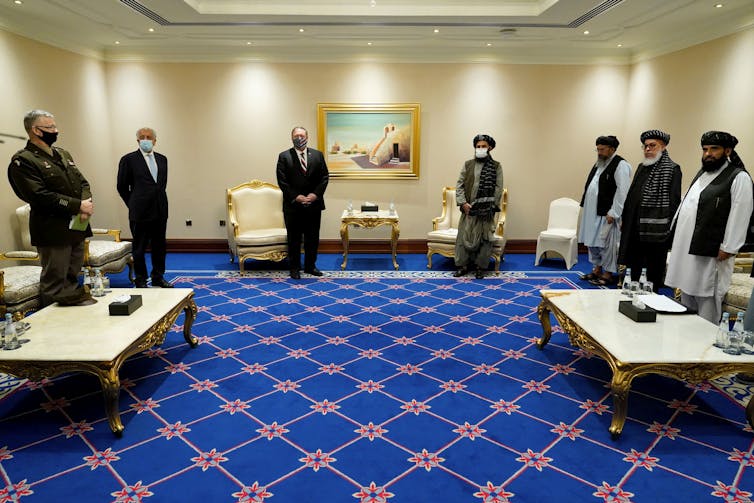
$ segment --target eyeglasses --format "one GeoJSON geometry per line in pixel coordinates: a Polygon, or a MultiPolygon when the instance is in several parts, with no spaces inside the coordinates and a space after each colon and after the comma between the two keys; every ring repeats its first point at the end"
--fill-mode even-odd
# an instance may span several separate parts
{"type": "Polygon", "coordinates": [[[57,130],[57,126],[55,125],[49,125],[47,126],[39,125],[34,126],[40,129],[49,130],[53,131],[57,130]]]}
{"type": "Polygon", "coordinates": [[[651,144],[646,144],[642,146],[642,150],[653,150],[657,149],[660,145],[656,143],[649,143],[651,144]]]}

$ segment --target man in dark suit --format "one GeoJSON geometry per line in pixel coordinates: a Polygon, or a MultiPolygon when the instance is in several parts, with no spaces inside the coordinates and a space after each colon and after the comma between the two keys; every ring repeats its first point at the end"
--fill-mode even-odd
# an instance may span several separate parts
{"type": "Polygon", "coordinates": [[[288,256],[291,278],[300,279],[300,252],[303,234],[305,256],[304,263],[304,272],[316,276],[322,276],[322,272],[316,266],[321,214],[325,207],[323,196],[329,180],[329,173],[323,154],[318,150],[307,148],[308,132],[304,127],[294,127],[291,133],[293,147],[279,154],[276,171],[278,185],[283,193],[283,210],[288,242],[288,256]]]}
{"type": "Polygon", "coordinates": [[[156,132],[151,128],[145,127],[137,130],[137,142],[139,149],[123,156],[120,161],[117,179],[117,190],[129,210],[130,227],[133,238],[133,255],[137,288],[147,288],[147,271],[145,256],[147,246],[151,245],[152,285],[171,289],[173,285],[164,279],[166,250],[166,229],[168,214],[168,201],[166,191],[168,168],[168,162],[165,156],[153,150],[156,140],[156,132]]]}

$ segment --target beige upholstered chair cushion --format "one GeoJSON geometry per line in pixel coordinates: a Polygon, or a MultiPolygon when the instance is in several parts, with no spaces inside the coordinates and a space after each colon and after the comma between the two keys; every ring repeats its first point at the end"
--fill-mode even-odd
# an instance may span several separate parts
{"type": "Polygon", "coordinates": [[[101,268],[111,263],[123,261],[123,266],[132,252],[132,243],[125,241],[112,241],[92,239],[89,242],[89,256],[88,265],[95,268],[101,268]]]}
{"type": "Polygon", "coordinates": [[[37,297],[39,297],[41,266],[9,266],[1,269],[3,281],[3,296],[2,300],[5,305],[9,307],[37,297]]]}
{"type": "Polygon", "coordinates": [[[754,278],[750,277],[749,273],[734,273],[732,276],[731,284],[723,299],[723,310],[734,314],[740,311],[746,311],[748,306],[750,296],[754,287],[754,278]]]}

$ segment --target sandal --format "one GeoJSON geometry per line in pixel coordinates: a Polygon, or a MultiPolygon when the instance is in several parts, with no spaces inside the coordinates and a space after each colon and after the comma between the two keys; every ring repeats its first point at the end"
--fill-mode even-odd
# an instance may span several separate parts
{"type": "Polygon", "coordinates": [[[483,270],[481,269],[477,269],[475,272],[475,278],[479,280],[484,279],[484,277],[485,275],[483,270]]]}
{"type": "Polygon", "coordinates": [[[580,276],[580,280],[590,281],[594,280],[599,279],[599,276],[593,272],[589,272],[591,273],[585,274],[580,276]]]}
{"type": "Polygon", "coordinates": [[[469,273],[468,268],[464,267],[462,267],[454,272],[452,275],[454,277],[461,277],[469,273]]]}
{"type": "Polygon", "coordinates": [[[591,284],[597,286],[610,286],[617,285],[617,278],[611,276],[610,278],[598,277],[588,282],[591,284]]]}

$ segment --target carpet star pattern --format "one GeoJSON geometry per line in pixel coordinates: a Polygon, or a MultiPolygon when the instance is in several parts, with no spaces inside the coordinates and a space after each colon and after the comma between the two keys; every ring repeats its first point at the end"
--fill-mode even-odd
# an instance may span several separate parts
{"type": "Polygon", "coordinates": [[[128,359],[121,370],[119,408],[125,429],[121,438],[112,435],[102,404],[102,393],[96,378],[85,374],[66,374],[37,381],[19,381],[10,393],[0,394],[0,503],[29,503],[52,501],[143,503],[163,501],[260,503],[325,501],[329,503],[459,502],[510,503],[533,501],[635,503],[646,501],[720,501],[750,503],[754,486],[752,435],[740,405],[709,383],[687,384],[658,376],[643,376],[633,382],[624,432],[617,442],[607,431],[613,417],[609,367],[601,358],[573,347],[555,322],[552,339],[543,351],[536,347],[543,330],[538,318],[539,288],[576,288],[578,271],[509,273],[459,281],[445,271],[388,272],[327,271],[325,277],[292,280],[284,273],[222,271],[170,279],[178,287],[193,288],[198,309],[192,331],[201,344],[192,350],[182,338],[183,314],[169,331],[164,344],[128,359]]]}

